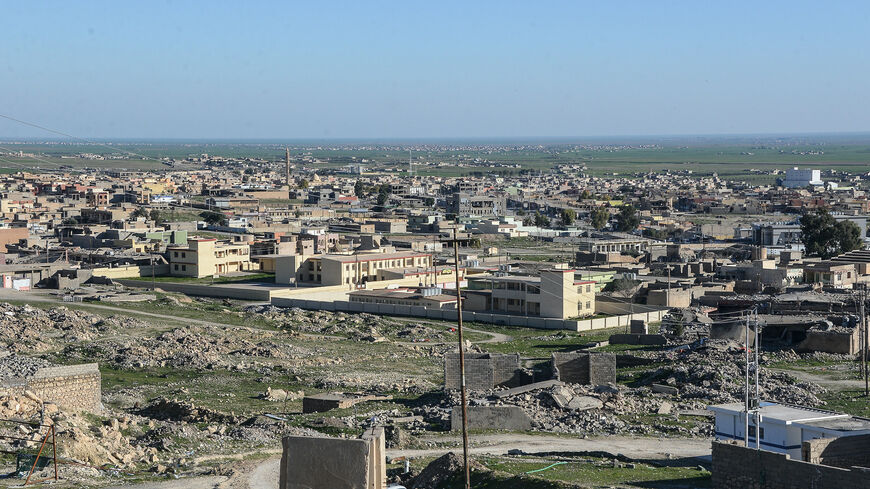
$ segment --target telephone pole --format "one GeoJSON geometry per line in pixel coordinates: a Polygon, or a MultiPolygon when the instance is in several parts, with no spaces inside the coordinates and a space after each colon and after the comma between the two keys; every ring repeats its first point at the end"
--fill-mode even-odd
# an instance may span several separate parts
{"type": "Polygon", "coordinates": [[[870,396],[870,376],[868,376],[867,354],[868,344],[868,326],[865,308],[867,297],[867,291],[866,284],[862,287],[860,304],[861,334],[861,357],[862,371],[865,382],[865,397],[870,396]]]}
{"type": "Polygon", "coordinates": [[[453,243],[455,266],[455,281],[457,305],[456,304],[459,348],[462,415],[463,460],[464,464],[465,482],[465,489],[471,489],[470,480],[470,470],[468,458],[467,404],[465,373],[465,347],[463,337],[463,331],[461,285],[459,261],[457,229],[453,226],[453,239],[449,241],[453,243]]]}

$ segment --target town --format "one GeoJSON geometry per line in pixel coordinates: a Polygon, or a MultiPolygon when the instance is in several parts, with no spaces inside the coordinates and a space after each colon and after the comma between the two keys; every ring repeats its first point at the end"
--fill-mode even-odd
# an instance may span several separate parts
{"type": "MultiPolygon", "coordinates": [[[[672,487],[735,487],[753,484],[755,474],[738,475],[727,467],[763,463],[765,471],[789,471],[797,481],[811,471],[828,471],[848,488],[863,485],[868,442],[866,285],[870,280],[867,228],[870,171],[784,165],[722,177],[715,172],[662,170],[612,174],[592,163],[563,163],[532,171],[469,158],[470,171],[457,177],[434,170],[436,160],[482,148],[344,147],[340,157],[315,148],[253,147],[251,157],[210,154],[156,159],[89,144],[82,148],[8,142],[3,160],[40,162],[40,169],[12,171],[2,177],[2,329],[0,441],[27,477],[53,479],[57,463],[60,482],[118,484],[122,473],[247,483],[256,471],[277,471],[283,442],[279,487],[325,487],[321,464],[360,484],[334,487],[438,487],[463,471],[455,434],[463,432],[471,442],[476,478],[504,483],[551,464],[577,466],[563,480],[579,482],[607,466],[612,483],[654,481],[672,487]],[[229,456],[264,451],[276,454],[264,463],[229,456]],[[110,163],[90,168],[96,156],[110,163]]],[[[500,162],[531,149],[500,147],[500,162]]],[[[632,151],[632,147],[583,147],[590,152],[632,151]]],[[[565,146],[543,147],[540,155],[566,152],[565,146]]]]}

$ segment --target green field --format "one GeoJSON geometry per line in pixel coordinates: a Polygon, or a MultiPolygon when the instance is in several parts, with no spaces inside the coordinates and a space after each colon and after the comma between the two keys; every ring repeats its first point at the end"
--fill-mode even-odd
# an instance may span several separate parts
{"type": "MultiPolygon", "coordinates": [[[[624,143],[591,144],[543,142],[538,145],[511,143],[415,144],[410,142],[390,144],[316,143],[288,143],[294,158],[305,155],[318,161],[303,163],[306,168],[329,170],[365,162],[366,171],[374,173],[407,173],[408,155],[406,147],[412,147],[416,173],[420,175],[447,176],[492,173],[517,176],[522,170],[545,171],[560,165],[586,165],[587,173],[597,176],[626,176],[649,171],[690,171],[703,175],[718,173],[721,178],[751,182],[772,182],[773,177],[759,172],[796,166],[864,173],[870,169],[870,136],[796,136],[792,137],[695,138],[649,140],[645,145],[624,143]],[[499,165],[515,165],[519,167],[504,167],[499,165]]],[[[164,142],[99,145],[86,143],[78,144],[16,143],[0,143],[0,171],[9,173],[24,170],[75,170],[115,168],[137,170],[170,170],[160,159],[166,157],[181,159],[206,154],[232,158],[254,158],[276,161],[283,159],[284,144],[276,142],[216,143],[178,143],[164,142]],[[60,158],[81,153],[93,153],[116,159],[99,160],[60,158]],[[37,156],[29,157],[9,154],[20,150],[37,156]]],[[[180,168],[193,168],[199,165],[184,163],[180,168]]]]}

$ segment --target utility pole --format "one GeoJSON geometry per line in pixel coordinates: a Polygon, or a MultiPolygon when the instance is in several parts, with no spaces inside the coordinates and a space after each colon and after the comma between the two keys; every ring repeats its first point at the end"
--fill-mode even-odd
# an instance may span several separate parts
{"type": "Polygon", "coordinates": [[[150,251],[150,258],[152,281],[152,291],[156,290],[156,282],[154,266],[154,262],[153,247],[150,251]]]}
{"type": "Polygon", "coordinates": [[[667,267],[668,278],[666,298],[666,307],[670,308],[670,301],[671,279],[671,267],[669,263],[667,267]]]}
{"type": "Polygon", "coordinates": [[[750,365],[749,332],[749,315],[745,319],[745,367],[745,385],[744,408],[744,446],[749,448],[749,419],[750,407],[749,403],[750,377],[749,371],[750,365]]]}
{"type": "Polygon", "coordinates": [[[866,284],[862,288],[860,308],[861,330],[861,356],[862,370],[865,382],[865,397],[870,396],[870,376],[868,376],[867,354],[868,344],[868,327],[865,309],[867,294],[866,284]]]}
{"type": "Polygon", "coordinates": [[[454,225],[452,243],[454,248],[456,297],[457,301],[457,321],[459,348],[462,415],[463,457],[465,477],[465,489],[471,489],[470,480],[470,469],[468,459],[467,405],[465,371],[464,367],[465,363],[465,347],[463,337],[462,304],[460,284],[461,281],[460,276],[457,229],[454,225]]]}

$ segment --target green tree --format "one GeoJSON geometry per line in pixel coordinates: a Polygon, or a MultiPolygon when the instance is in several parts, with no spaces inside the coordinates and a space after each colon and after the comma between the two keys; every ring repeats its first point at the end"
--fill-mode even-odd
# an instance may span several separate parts
{"type": "Polygon", "coordinates": [[[581,200],[585,200],[592,199],[595,197],[594,196],[588,189],[584,189],[579,198],[581,200]]]}
{"type": "Polygon", "coordinates": [[[383,205],[389,200],[390,194],[390,188],[388,184],[383,184],[379,187],[377,201],[378,205],[383,205]]]}
{"type": "Polygon", "coordinates": [[[617,216],[617,229],[621,232],[630,232],[636,230],[640,222],[640,219],[635,208],[632,205],[628,204],[621,207],[618,215],[617,216]]]}
{"type": "Polygon", "coordinates": [[[598,207],[592,211],[591,216],[591,224],[594,229],[599,230],[603,229],[607,224],[610,218],[610,214],[605,207],[598,207]]]}
{"type": "Polygon", "coordinates": [[[480,238],[471,238],[469,241],[469,247],[477,249],[481,248],[481,242],[480,238]]]}
{"type": "Polygon", "coordinates": [[[540,227],[549,227],[551,223],[549,218],[545,216],[538,211],[535,212],[534,219],[534,225],[540,227]]]}
{"type": "Polygon", "coordinates": [[[143,217],[147,218],[148,216],[148,212],[144,207],[140,207],[136,209],[131,213],[131,217],[134,219],[141,217],[143,217]]]}
{"type": "Polygon", "coordinates": [[[225,223],[227,221],[225,215],[219,212],[209,211],[205,211],[200,213],[200,217],[209,225],[217,225],[225,223]]]}
{"type": "Polygon", "coordinates": [[[847,220],[838,221],[825,210],[820,210],[815,213],[808,213],[800,218],[802,240],[808,254],[816,255],[825,259],[860,248],[863,244],[860,229],[854,222],[847,220]]]}
{"type": "Polygon", "coordinates": [[[304,179],[300,181],[298,187],[302,189],[307,189],[309,186],[309,182],[306,180],[304,179]]]}
{"type": "Polygon", "coordinates": [[[160,211],[156,209],[154,209],[150,211],[149,216],[150,220],[156,223],[162,221],[160,211]]]}
{"type": "Polygon", "coordinates": [[[354,188],[354,193],[358,198],[362,199],[365,195],[365,190],[363,182],[361,180],[357,180],[355,183],[354,188]]]}
{"type": "Polygon", "coordinates": [[[572,209],[562,209],[560,217],[561,222],[565,225],[570,225],[574,223],[576,219],[576,212],[572,209]]]}

